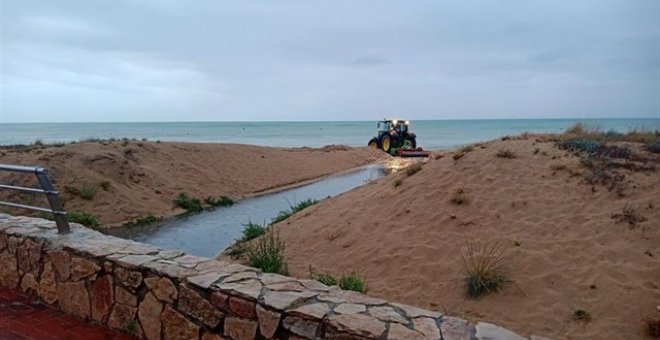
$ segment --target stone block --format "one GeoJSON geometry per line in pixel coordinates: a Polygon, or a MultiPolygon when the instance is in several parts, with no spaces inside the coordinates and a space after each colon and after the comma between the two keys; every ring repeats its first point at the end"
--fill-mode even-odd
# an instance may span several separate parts
{"type": "Polygon", "coordinates": [[[178,297],[178,292],[175,286],[172,281],[166,278],[153,277],[149,277],[144,280],[147,287],[151,290],[155,297],[164,302],[173,303],[178,297]]]}
{"type": "Polygon", "coordinates": [[[39,284],[39,295],[46,303],[51,304],[55,303],[58,299],[58,283],[57,283],[55,271],[51,262],[45,262],[44,267],[39,284]]]}
{"type": "Polygon", "coordinates": [[[199,336],[199,326],[189,320],[184,316],[169,306],[166,306],[161,315],[162,328],[163,332],[163,338],[166,340],[173,339],[197,339],[199,336]]]}
{"type": "Polygon", "coordinates": [[[229,300],[230,311],[234,313],[241,317],[250,319],[255,318],[255,302],[250,301],[235,297],[231,297],[229,300]]]}
{"type": "Polygon", "coordinates": [[[224,324],[224,335],[228,336],[236,340],[251,340],[255,339],[258,325],[259,324],[255,321],[233,317],[226,317],[224,324]]]}
{"type": "Polygon", "coordinates": [[[139,320],[142,326],[143,332],[147,340],[159,340],[161,337],[161,314],[164,307],[152,293],[147,293],[147,294],[139,306],[138,313],[139,320]]]}
{"type": "Polygon", "coordinates": [[[57,287],[59,304],[64,312],[84,318],[90,317],[90,301],[89,294],[85,285],[84,281],[77,281],[79,282],[67,283],[59,283],[57,287]]]}
{"type": "Polygon", "coordinates": [[[108,275],[105,275],[98,278],[91,286],[90,294],[91,310],[91,318],[97,321],[103,321],[109,313],[113,303],[113,282],[112,277],[108,275]]]}
{"type": "Polygon", "coordinates": [[[180,293],[178,303],[178,309],[183,312],[195,318],[212,328],[217,327],[223,316],[210,302],[205,299],[198,293],[185,285],[180,285],[179,288],[180,293]]]}
{"type": "Polygon", "coordinates": [[[260,333],[266,338],[272,338],[275,334],[279,325],[281,317],[281,313],[273,311],[266,309],[260,305],[256,305],[256,313],[258,318],[260,333]]]}

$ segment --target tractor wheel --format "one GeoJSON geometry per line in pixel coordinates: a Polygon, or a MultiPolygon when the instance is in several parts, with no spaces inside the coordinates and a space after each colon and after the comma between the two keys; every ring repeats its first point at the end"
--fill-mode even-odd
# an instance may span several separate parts
{"type": "Polygon", "coordinates": [[[409,141],[410,141],[410,145],[412,149],[416,149],[417,148],[416,143],[416,138],[410,138],[409,141]]]}
{"type": "Polygon", "coordinates": [[[380,148],[379,143],[377,138],[373,138],[369,141],[368,146],[371,148],[379,149],[380,148]]]}
{"type": "Polygon", "coordinates": [[[389,135],[386,134],[381,137],[380,145],[381,143],[381,149],[386,152],[389,153],[392,146],[392,140],[390,135],[389,135]]]}

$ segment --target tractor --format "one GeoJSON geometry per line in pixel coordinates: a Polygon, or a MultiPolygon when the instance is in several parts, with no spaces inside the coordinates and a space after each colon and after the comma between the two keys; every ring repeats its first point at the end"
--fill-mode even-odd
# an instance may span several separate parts
{"type": "Polygon", "coordinates": [[[378,135],[369,141],[368,146],[380,149],[394,156],[409,157],[428,157],[429,153],[417,147],[416,140],[416,135],[410,131],[410,122],[401,120],[392,119],[385,119],[378,122],[378,135]]]}

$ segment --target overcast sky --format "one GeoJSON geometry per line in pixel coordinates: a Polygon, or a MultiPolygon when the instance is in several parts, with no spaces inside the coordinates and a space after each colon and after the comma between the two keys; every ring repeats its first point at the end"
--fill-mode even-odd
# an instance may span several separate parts
{"type": "Polygon", "coordinates": [[[94,1],[89,0],[67,1],[2,0],[2,122],[60,121],[129,121],[374,120],[387,114],[418,119],[479,118],[547,118],[660,117],[660,0],[647,0],[439,1],[217,1],[132,0],[94,1]]]}

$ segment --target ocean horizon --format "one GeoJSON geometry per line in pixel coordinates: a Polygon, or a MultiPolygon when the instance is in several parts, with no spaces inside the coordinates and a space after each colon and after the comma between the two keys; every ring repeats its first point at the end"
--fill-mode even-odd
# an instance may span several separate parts
{"type": "MultiPolygon", "coordinates": [[[[33,143],[38,140],[44,143],[57,143],[78,141],[88,139],[130,138],[158,141],[247,144],[276,147],[321,147],[326,145],[341,144],[354,147],[363,146],[376,134],[376,121],[301,121],[299,122],[142,122],[76,123],[0,123],[0,145],[4,146],[33,143]]],[[[660,119],[652,118],[609,118],[605,119],[481,119],[459,120],[423,120],[411,121],[412,130],[417,134],[418,145],[427,149],[443,149],[527,132],[534,133],[558,133],[564,131],[572,125],[579,122],[606,131],[612,130],[623,133],[636,129],[641,130],[660,130],[660,119]]]]}

